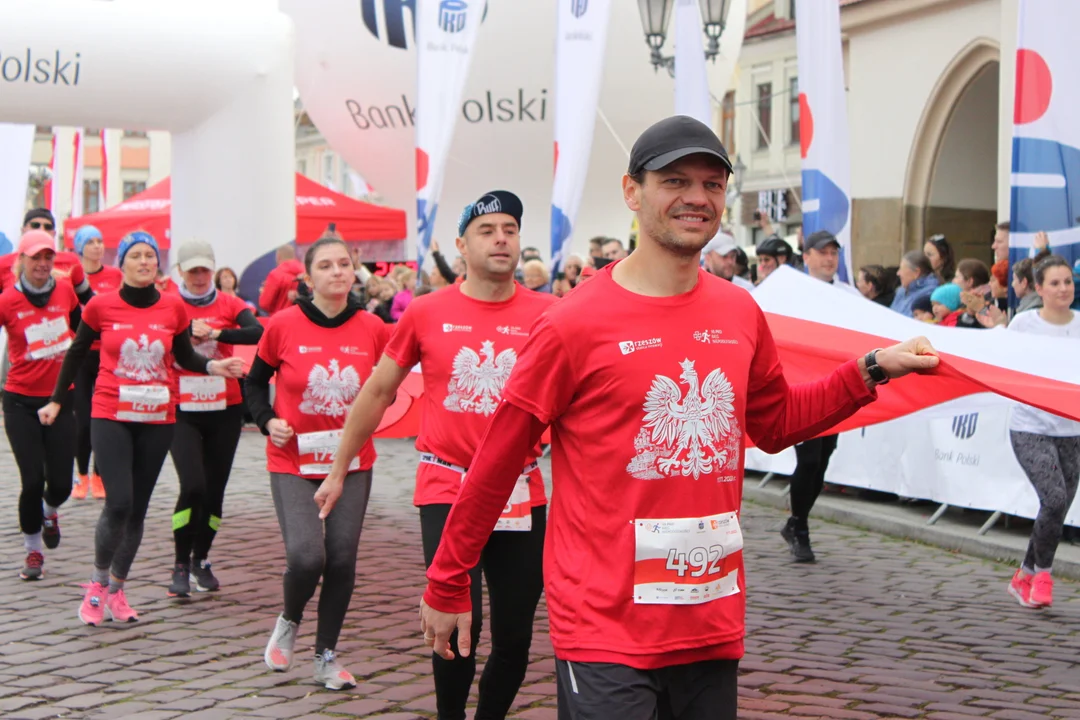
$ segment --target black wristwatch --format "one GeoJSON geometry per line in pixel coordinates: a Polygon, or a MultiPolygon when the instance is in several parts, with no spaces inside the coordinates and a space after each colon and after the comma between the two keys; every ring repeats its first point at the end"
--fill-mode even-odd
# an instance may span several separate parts
{"type": "Polygon", "coordinates": [[[881,347],[868,353],[864,358],[868,375],[876,384],[881,385],[887,384],[890,378],[886,372],[877,363],[877,353],[881,351],[881,347]]]}

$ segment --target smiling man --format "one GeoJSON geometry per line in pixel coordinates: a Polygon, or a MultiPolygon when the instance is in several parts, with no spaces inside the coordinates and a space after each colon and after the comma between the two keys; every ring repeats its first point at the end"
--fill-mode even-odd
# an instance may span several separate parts
{"type": "Polygon", "coordinates": [[[680,115],[651,126],[635,143],[622,184],[625,204],[637,215],[640,231],[637,249],[627,258],[606,267],[543,314],[530,333],[443,530],[421,607],[421,629],[437,654],[452,659],[451,636],[456,629],[458,654],[471,655],[470,569],[476,564],[532,450],[549,424],[553,432],[553,496],[544,573],[552,641],[557,659],[559,718],[566,720],[735,719],[738,663],[743,654],[745,602],[740,522],[744,449],[749,438],[770,453],[826,430],[875,398],[875,384],[938,363],[926,340],[915,340],[848,361],[828,377],[807,385],[788,387],[766,319],[750,294],[699,268],[700,253],[719,228],[731,166],[721,142],[705,124],[680,115]]]}

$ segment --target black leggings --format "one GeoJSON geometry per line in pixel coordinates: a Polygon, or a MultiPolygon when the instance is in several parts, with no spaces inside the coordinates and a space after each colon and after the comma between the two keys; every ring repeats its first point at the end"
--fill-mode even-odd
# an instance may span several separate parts
{"type": "MultiPolygon", "coordinates": [[[[470,572],[472,608],[471,646],[473,650],[468,657],[448,660],[432,654],[439,720],[462,720],[476,670],[475,654],[482,626],[482,601],[481,570],[486,580],[489,594],[491,629],[491,649],[481,677],[475,720],[503,720],[510,709],[527,671],[535,611],[543,588],[543,548],[546,526],[546,506],[532,507],[532,530],[528,532],[512,531],[493,532],[484,548],[479,565],[470,572]]],[[[425,564],[429,567],[433,561],[451,505],[434,504],[419,507],[425,564]]],[[[456,630],[450,641],[456,655],[457,637],[456,630]]]]}
{"type": "Polygon", "coordinates": [[[822,490],[826,472],[830,458],[837,446],[838,435],[828,435],[803,442],[795,447],[797,465],[790,481],[790,494],[791,514],[799,529],[806,530],[808,516],[822,490]]]}
{"type": "Polygon", "coordinates": [[[72,487],[72,469],[74,448],[75,420],[70,405],[64,406],[51,426],[42,426],[36,412],[51,400],[47,397],[38,398],[4,392],[2,403],[5,429],[20,473],[22,486],[19,501],[19,519],[22,532],[31,535],[41,532],[43,513],[42,501],[57,508],[69,498],[72,487]]]}
{"type": "Polygon", "coordinates": [[[1080,437],[1055,437],[1011,430],[1010,437],[1016,458],[1028,477],[1039,499],[1039,510],[1033,527],[1023,565],[1030,573],[1051,569],[1062,535],[1066,516],[1075,499],[1080,481],[1080,437]]]}
{"type": "Polygon", "coordinates": [[[91,435],[91,419],[92,399],[100,362],[100,351],[90,351],[76,373],[74,389],[74,407],[77,426],[77,435],[75,447],[75,457],[78,473],[86,476],[90,471],[90,463],[92,450],[91,435]]]}
{"type": "Polygon", "coordinates": [[[206,559],[221,522],[225,492],[241,431],[244,409],[242,405],[234,405],[219,411],[207,412],[177,411],[175,430],[171,447],[171,455],[179,480],[180,489],[172,521],[177,564],[186,564],[193,559],[198,562],[206,559]]]}
{"type": "Polygon", "coordinates": [[[93,417],[91,424],[92,443],[97,450],[99,472],[106,491],[105,504],[97,524],[95,538],[95,568],[99,570],[109,569],[113,577],[122,580],[126,579],[142,538],[144,521],[153,491],[172,440],[175,425],[123,422],[93,417]]]}

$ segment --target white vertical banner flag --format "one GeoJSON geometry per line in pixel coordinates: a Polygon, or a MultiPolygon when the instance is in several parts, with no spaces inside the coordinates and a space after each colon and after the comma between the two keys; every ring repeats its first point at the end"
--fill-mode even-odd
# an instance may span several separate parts
{"type": "Polygon", "coordinates": [[[34,125],[0,124],[0,231],[8,240],[7,244],[0,240],[0,255],[9,253],[18,242],[25,208],[29,181],[29,174],[35,130],[34,125]]]}
{"type": "Polygon", "coordinates": [[[587,178],[602,80],[611,5],[611,0],[558,0],[556,40],[554,119],[554,173],[551,216],[551,264],[553,273],[558,271],[571,250],[573,225],[576,220],[587,178]]]}
{"type": "Polygon", "coordinates": [[[73,175],[71,191],[70,217],[80,217],[84,212],[84,195],[83,191],[85,134],[84,128],[80,127],[75,130],[73,142],[73,175]]]}
{"type": "Polygon", "coordinates": [[[675,114],[693,117],[712,128],[712,111],[703,42],[703,28],[699,0],[678,0],[674,10],[675,37],[675,114]]]}
{"type": "Polygon", "coordinates": [[[851,171],[849,137],[840,27],[839,4],[836,0],[800,0],[796,5],[796,25],[798,64],[800,142],[802,161],[802,196],[803,230],[805,237],[818,230],[827,230],[837,238],[842,248],[837,278],[843,282],[852,284],[854,276],[852,268],[850,178],[851,171]]]}
{"type": "Polygon", "coordinates": [[[416,0],[417,91],[416,136],[416,176],[418,217],[417,256],[418,267],[422,266],[430,244],[447,160],[459,114],[474,47],[485,8],[485,0],[416,0]]]}

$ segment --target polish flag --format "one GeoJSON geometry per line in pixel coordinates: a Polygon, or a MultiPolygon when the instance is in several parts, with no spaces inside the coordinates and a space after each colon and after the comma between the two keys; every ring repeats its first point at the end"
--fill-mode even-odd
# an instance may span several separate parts
{"type": "Polygon", "coordinates": [[[941,363],[932,373],[910,377],[878,387],[878,399],[829,432],[840,432],[888,421],[962,396],[991,392],[1047,411],[1056,415],[1080,421],[1080,366],[1075,361],[1080,345],[1075,340],[1024,334],[1022,339],[1000,327],[992,330],[943,327],[917,321],[785,266],[772,273],[752,294],[767,316],[789,383],[812,381],[833,371],[837,366],[874,348],[885,347],[920,335],[928,338],[941,357],[941,363]]]}
{"type": "Polygon", "coordinates": [[[71,191],[70,217],[80,217],[84,211],[83,177],[84,159],[84,128],[76,128],[73,138],[73,175],[71,191]]]}
{"type": "Polygon", "coordinates": [[[52,128],[51,151],[51,155],[48,167],[49,173],[49,178],[44,185],[43,192],[45,207],[55,211],[58,205],[57,188],[57,183],[53,182],[56,171],[56,129],[52,128]]]}
{"type": "Polygon", "coordinates": [[[100,153],[101,160],[100,165],[101,178],[99,184],[99,203],[98,207],[99,211],[106,209],[107,193],[108,171],[108,148],[106,138],[106,129],[100,129],[100,144],[101,148],[100,153]]]}

